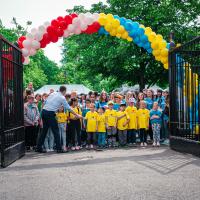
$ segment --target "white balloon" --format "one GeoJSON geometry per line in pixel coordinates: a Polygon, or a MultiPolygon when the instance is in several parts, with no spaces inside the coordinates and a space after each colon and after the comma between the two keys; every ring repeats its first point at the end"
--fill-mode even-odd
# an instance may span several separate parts
{"type": "Polygon", "coordinates": [[[29,33],[27,33],[26,36],[27,39],[32,40],[34,38],[33,34],[29,33]]]}
{"type": "Polygon", "coordinates": [[[45,23],[44,21],[44,26],[47,27],[51,25],[51,23],[47,21],[45,23]]]}
{"type": "Polygon", "coordinates": [[[29,49],[31,48],[32,41],[28,39],[27,39],[23,41],[23,44],[24,48],[29,49]]]}
{"type": "Polygon", "coordinates": [[[23,63],[24,65],[28,65],[30,61],[29,57],[25,57],[25,59],[23,63]]]}
{"type": "Polygon", "coordinates": [[[77,28],[74,32],[75,34],[79,35],[81,33],[81,29],[77,28]]]}
{"type": "Polygon", "coordinates": [[[65,38],[69,37],[69,33],[70,34],[67,30],[65,30],[63,36],[65,38]]]}
{"type": "Polygon", "coordinates": [[[75,29],[75,26],[72,24],[71,23],[68,27],[68,31],[73,33],[75,29]]]}
{"type": "Polygon", "coordinates": [[[74,24],[76,24],[80,22],[80,20],[77,16],[77,18],[74,18],[72,22],[74,24]]]}
{"type": "Polygon", "coordinates": [[[93,17],[95,20],[95,21],[99,18],[99,14],[98,13],[94,13],[93,16],[93,17]]]}
{"type": "Polygon", "coordinates": [[[86,17],[91,17],[93,15],[89,12],[88,12],[86,13],[85,14],[86,17]]]}
{"type": "Polygon", "coordinates": [[[34,36],[37,32],[37,29],[36,28],[32,28],[31,31],[31,32],[34,36]]]}
{"type": "Polygon", "coordinates": [[[25,48],[23,48],[22,51],[23,56],[25,57],[29,56],[29,50],[25,48]]]}
{"type": "Polygon", "coordinates": [[[43,37],[43,35],[45,33],[40,32],[38,32],[36,33],[34,38],[36,39],[34,40],[41,41],[43,37]]]}
{"type": "Polygon", "coordinates": [[[88,25],[92,25],[94,21],[92,17],[88,17],[86,20],[86,21],[88,25]]]}
{"type": "Polygon", "coordinates": [[[34,40],[33,39],[31,47],[34,49],[39,49],[40,47],[40,43],[38,41],[34,40]]]}
{"type": "Polygon", "coordinates": [[[82,31],[84,31],[88,28],[87,24],[83,23],[85,24],[81,24],[80,26],[82,31]]]}
{"type": "Polygon", "coordinates": [[[32,48],[32,50],[31,48],[29,53],[31,57],[32,56],[36,54],[36,50],[32,48]]]}
{"type": "Polygon", "coordinates": [[[78,16],[79,19],[84,19],[85,17],[84,13],[80,13],[78,16]]]}
{"type": "Polygon", "coordinates": [[[43,33],[47,30],[46,29],[45,26],[42,25],[38,27],[38,30],[43,33]]]}

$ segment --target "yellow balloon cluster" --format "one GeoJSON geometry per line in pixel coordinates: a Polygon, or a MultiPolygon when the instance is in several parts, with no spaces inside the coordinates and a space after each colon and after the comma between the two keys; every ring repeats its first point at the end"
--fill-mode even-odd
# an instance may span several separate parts
{"type": "Polygon", "coordinates": [[[133,40],[129,35],[128,33],[123,26],[120,25],[120,22],[117,18],[116,20],[112,14],[107,14],[107,15],[103,13],[100,13],[100,15],[98,19],[98,21],[100,24],[100,25],[104,27],[107,32],[109,32],[109,33],[111,36],[121,38],[126,40],[130,42],[134,41],[133,40]]]}
{"type": "Polygon", "coordinates": [[[147,35],[148,39],[151,44],[151,47],[153,51],[152,53],[155,57],[155,59],[163,63],[164,64],[164,68],[167,69],[168,69],[168,49],[166,48],[167,44],[167,42],[163,39],[162,35],[154,33],[150,27],[146,27],[145,30],[145,35],[147,35]]]}

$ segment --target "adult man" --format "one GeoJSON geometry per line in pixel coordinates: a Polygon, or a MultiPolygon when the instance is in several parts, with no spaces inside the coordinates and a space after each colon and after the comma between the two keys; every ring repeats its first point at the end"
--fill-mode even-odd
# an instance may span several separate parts
{"type": "Polygon", "coordinates": [[[46,100],[45,104],[42,111],[43,129],[43,130],[38,140],[37,148],[37,152],[44,153],[46,152],[42,149],[42,146],[44,143],[45,138],[49,128],[50,127],[54,135],[55,140],[56,144],[56,148],[58,153],[61,153],[66,152],[62,150],[59,134],[58,124],[56,119],[55,116],[56,116],[55,112],[62,106],[64,106],[64,109],[69,111],[73,114],[78,118],[82,118],[82,116],[74,112],[70,107],[65,98],[66,91],[66,87],[65,86],[61,86],[59,90],[59,92],[52,93],[46,100]]]}

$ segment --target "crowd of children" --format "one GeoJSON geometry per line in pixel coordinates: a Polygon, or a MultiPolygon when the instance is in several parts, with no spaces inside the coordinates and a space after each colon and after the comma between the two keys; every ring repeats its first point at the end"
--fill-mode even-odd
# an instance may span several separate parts
{"type": "MultiPolygon", "coordinates": [[[[169,105],[169,96],[168,91],[157,90],[156,93],[150,89],[146,89],[139,93],[130,91],[129,90],[125,95],[115,91],[108,95],[104,90],[99,96],[97,92],[91,92],[87,95],[83,94],[79,95],[74,91],[70,94],[66,95],[66,98],[73,111],[78,114],[83,116],[83,118],[79,119],[73,114],[67,111],[66,112],[62,106],[56,113],[56,119],[57,119],[61,143],[64,150],[79,150],[83,148],[90,149],[97,149],[130,146],[134,146],[138,144],[141,146],[153,145],[154,146],[160,146],[160,142],[166,142],[168,138],[168,127],[169,105]]],[[[28,149],[35,146],[37,138],[36,133],[34,138],[30,136],[30,131],[33,127],[37,127],[34,130],[40,133],[42,126],[42,121],[39,113],[41,112],[46,99],[53,91],[49,94],[40,95],[40,94],[33,95],[33,91],[27,89],[25,97],[25,123],[26,145],[28,149]],[[32,109],[35,109],[34,114],[32,109]],[[30,139],[35,141],[30,142],[30,139]]],[[[53,151],[55,148],[53,135],[50,129],[49,130],[44,143],[44,148],[48,151],[53,151]]]]}

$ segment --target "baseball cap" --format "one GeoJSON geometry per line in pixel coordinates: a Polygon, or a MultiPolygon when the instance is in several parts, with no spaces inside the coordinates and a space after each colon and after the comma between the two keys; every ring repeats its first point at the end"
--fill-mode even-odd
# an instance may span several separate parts
{"type": "Polygon", "coordinates": [[[112,105],[110,104],[114,105],[114,102],[112,101],[110,101],[109,100],[108,105],[112,105]]]}

